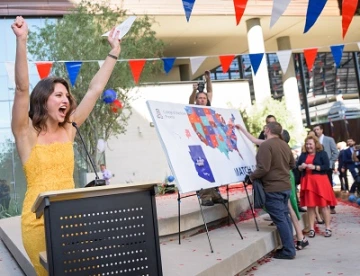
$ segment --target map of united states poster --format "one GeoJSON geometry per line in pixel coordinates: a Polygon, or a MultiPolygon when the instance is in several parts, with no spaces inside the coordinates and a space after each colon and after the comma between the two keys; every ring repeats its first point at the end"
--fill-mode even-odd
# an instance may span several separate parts
{"type": "Polygon", "coordinates": [[[243,121],[238,110],[226,109],[222,109],[214,107],[178,104],[162,102],[148,101],[147,104],[170,167],[180,192],[185,193],[207,188],[236,183],[243,180],[247,172],[255,169],[255,150],[253,144],[242,134],[235,128],[235,124],[239,124],[244,125],[243,121]]]}

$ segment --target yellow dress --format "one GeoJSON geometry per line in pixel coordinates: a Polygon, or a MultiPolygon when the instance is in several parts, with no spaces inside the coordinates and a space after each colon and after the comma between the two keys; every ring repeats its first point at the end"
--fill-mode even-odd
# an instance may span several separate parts
{"type": "Polygon", "coordinates": [[[46,145],[36,144],[31,151],[29,159],[24,163],[24,170],[27,182],[27,189],[23,205],[21,221],[22,229],[22,238],[25,249],[36,271],[37,275],[48,275],[47,271],[41,266],[39,259],[39,253],[46,250],[43,216],[41,219],[36,219],[35,213],[31,212],[31,208],[39,193],[50,191],[68,189],[74,188],[73,172],[74,170],[74,155],[72,142],[65,143],[54,143],[46,145]]]}

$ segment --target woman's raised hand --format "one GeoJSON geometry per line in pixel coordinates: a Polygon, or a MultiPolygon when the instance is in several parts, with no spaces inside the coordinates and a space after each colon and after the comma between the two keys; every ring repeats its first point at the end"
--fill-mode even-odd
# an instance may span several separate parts
{"type": "Polygon", "coordinates": [[[120,54],[121,50],[121,45],[120,47],[121,42],[120,38],[119,40],[120,31],[115,29],[115,27],[113,27],[108,36],[108,41],[112,49],[112,54],[116,54],[117,56],[120,54]]]}
{"type": "Polygon", "coordinates": [[[28,26],[26,22],[22,16],[17,16],[14,22],[11,26],[12,29],[17,38],[27,39],[28,31],[28,26]]]}

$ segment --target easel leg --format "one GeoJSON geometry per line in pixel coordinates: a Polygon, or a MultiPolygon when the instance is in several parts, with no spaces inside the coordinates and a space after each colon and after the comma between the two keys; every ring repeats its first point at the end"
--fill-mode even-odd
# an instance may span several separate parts
{"type": "Polygon", "coordinates": [[[225,203],[224,202],[222,203],[226,210],[227,210],[228,214],[228,216],[232,221],[235,227],[241,238],[242,240],[243,238],[243,237],[239,229],[236,224],[235,220],[234,219],[231,215],[229,210],[225,203]]]}
{"type": "Polygon", "coordinates": [[[178,199],[177,197],[178,205],[178,234],[179,244],[181,244],[181,235],[180,237],[181,233],[180,235],[181,230],[180,221],[180,205],[181,201],[180,194],[178,191],[178,199]]]}
{"type": "Polygon", "coordinates": [[[247,190],[247,186],[245,183],[243,184],[246,192],[247,197],[249,204],[253,217],[256,227],[256,230],[259,231],[259,229],[256,219],[254,210],[250,200],[249,195],[247,190]]]}
{"type": "Polygon", "coordinates": [[[201,213],[203,220],[207,235],[208,239],[211,252],[212,254],[213,252],[213,250],[211,242],[209,235],[209,232],[207,226],[207,222],[206,224],[205,219],[202,207],[200,200],[200,196],[198,192],[198,190],[196,193],[198,200],[200,208],[201,213]]]}
{"type": "MultiPolygon", "coordinates": [[[[230,201],[229,198],[229,185],[226,186],[227,195],[227,199],[228,203],[227,201],[228,206],[227,207],[229,208],[230,201]]],[[[230,218],[228,214],[228,226],[230,226],[230,218]]]]}

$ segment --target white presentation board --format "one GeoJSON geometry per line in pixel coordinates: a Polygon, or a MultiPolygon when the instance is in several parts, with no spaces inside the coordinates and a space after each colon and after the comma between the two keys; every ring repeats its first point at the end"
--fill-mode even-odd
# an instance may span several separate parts
{"type": "Polygon", "coordinates": [[[233,125],[238,124],[245,126],[238,110],[234,110],[210,107],[206,106],[187,105],[163,102],[147,101],[148,108],[150,112],[160,140],[168,160],[169,165],[175,179],[178,189],[182,193],[234,183],[244,180],[245,176],[249,169],[253,171],[256,165],[255,156],[255,150],[253,144],[241,133],[233,125]]]}

